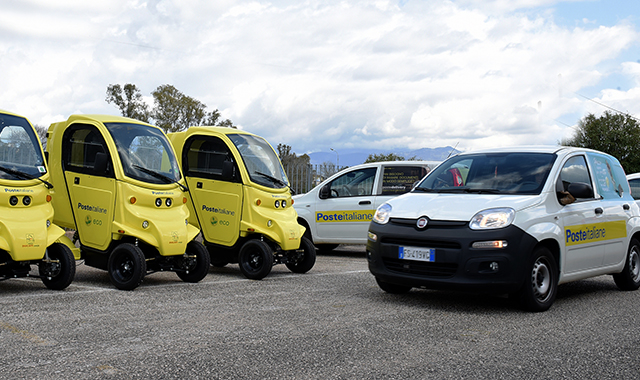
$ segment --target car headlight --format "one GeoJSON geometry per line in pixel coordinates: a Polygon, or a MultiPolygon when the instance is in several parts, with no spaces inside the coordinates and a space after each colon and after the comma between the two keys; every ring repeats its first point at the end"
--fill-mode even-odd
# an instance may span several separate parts
{"type": "Polygon", "coordinates": [[[385,203],[380,206],[377,209],[374,215],[373,220],[377,223],[382,224],[386,224],[389,220],[390,215],[392,208],[388,203],[385,203]]]}
{"type": "Polygon", "coordinates": [[[472,230],[495,229],[507,227],[512,223],[515,217],[515,210],[508,208],[495,208],[481,211],[474,215],[470,222],[469,226],[472,230]]]}

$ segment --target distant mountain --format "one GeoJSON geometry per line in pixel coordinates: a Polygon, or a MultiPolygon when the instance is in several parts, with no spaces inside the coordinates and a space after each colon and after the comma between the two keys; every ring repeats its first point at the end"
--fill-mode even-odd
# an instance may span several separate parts
{"type": "Polygon", "coordinates": [[[396,149],[386,150],[364,149],[348,149],[338,150],[337,153],[333,151],[325,152],[316,152],[308,154],[311,164],[321,164],[326,162],[335,163],[339,160],[339,166],[352,166],[364,163],[370,154],[388,154],[393,153],[397,155],[405,157],[407,159],[415,157],[420,160],[431,161],[442,161],[447,158],[450,154],[455,154],[461,152],[449,146],[448,147],[430,148],[423,148],[415,150],[408,150],[396,149]]]}

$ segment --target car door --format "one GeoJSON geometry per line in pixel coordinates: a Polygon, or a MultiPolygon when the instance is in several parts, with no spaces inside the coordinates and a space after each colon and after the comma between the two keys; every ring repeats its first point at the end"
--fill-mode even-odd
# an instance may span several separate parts
{"type": "Polygon", "coordinates": [[[229,148],[223,140],[214,136],[193,135],[185,143],[183,154],[183,168],[193,206],[205,240],[209,242],[228,246],[233,245],[238,238],[242,211],[242,183],[239,177],[235,160],[229,148]],[[232,162],[234,170],[230,178],[224,178],[223,173],[224,162],[232,162]]]}
{"type": "Polygon", "coordinates": [[[116,183],[111,156],[104,138],[96,126],[84,124],[73,124],[64,132],[62,148],[62,166],[71,204],[77,231],[82,245],[101,250],[106,250],[111,242],[111,230],[115,209],[116,183]]]}
{"type": "Polygon", "coordinates": [[[339,176],[323,187],[319,194],[315,215],[318,238],[323,239],[334,239],[334,241],[359,243],[365,241],[368,226],[373,217],[375,202],[374,189],[377,185],[377,174],[380,166],[375,166],[350,170],[339,176]]]}
{"type": "Polygon", "coordinates": [[[603,266],[608,266],[617,264],[624,260],[628,244],[628,239],[626,227],[627,221],[631,216],[630,208],[633,201],[628,186],[623,170],[619,162],[611,157],[600,154],[590,152],[587,156],[594,175],[596,188],[601,198],[600,202],[606,221],[603,227],[606,232],[606,244],[604,245],[603,266]]]}
{"type": "MultiPolygon", "coordinates": [[[[570,274],[602,266],[604,250],[602,231],[602,224],[606,222],[602,202],[593,195],[592,197],[576,199],[574,203],[565,204],[559,214],[564,230],[565,258],[562,266],[564,274],[570,274]]],[[[593,189],[593,183],[585,155],[579,154],[568,157],[564,163],[556,182],[559,189],[566,191],[570,183],[584,183],[590,185],[593,189]]],[[[559,203],[563,203],[559,196],[559,203]]]]}

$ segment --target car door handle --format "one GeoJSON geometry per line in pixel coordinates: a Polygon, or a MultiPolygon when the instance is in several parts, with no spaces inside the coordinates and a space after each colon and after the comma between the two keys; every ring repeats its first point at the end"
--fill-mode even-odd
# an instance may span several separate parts
{"type": "Polygon", "coordinates": [[[75,185],[79,184],[80,180],[79,177],[74,177],[74,184],[77,184],[75,185]]]}
{"type": "Polygon", "coordinates": [[[623,207],[624,210],[630,210],[630,206],[628,204],[624,204],[623,207]]]}
{"type": "Polygon", "coordinates": [[[370,205],[371,203],[371,201],[367,200],[362,200],[364,201],[360,201],[359,204],[360,205],[370,205]]]}
{"type": "Polygon", "coordinates": [[[602,208],[599,207],[595,209],[595,214],[600,215],[604,213],[602,212],[604,212],[602,208]]]}

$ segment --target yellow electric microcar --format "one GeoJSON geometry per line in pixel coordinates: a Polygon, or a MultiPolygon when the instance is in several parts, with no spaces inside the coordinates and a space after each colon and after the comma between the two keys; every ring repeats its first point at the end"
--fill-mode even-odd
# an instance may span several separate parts
{"type": "Polygon", "coordinates": [[[207,275],[210,264],[210,257],[203,245],[194,239],[200,233],[197,228],[189,224],[189,212],[187,205],[188,191],[172,148],[163,131],[157,127],[129,118],[101,115],[72,115],[67,121],[55,123],[49,127],[47,149],[52,181],[59,194],[52,202],[56,212],[54,221],[61,226],[77,230],[73,242],[79,241],[81,254],[86,265],[109,271],[111,282],[119,289],[130,290],[138,287],[145,275],[159,271],[173,271],[185,282],[198,282],[207,275]]]}
{"type": "Polygon", "coordinates": [[[229,263],[238,263],[243,276],[252,279],[261,279],[269,274],[274,264],[283,263],[294,273],[306,273],[314,266],[316,258],[315,247],[303,234],[305,229],[297,223],[297,214],[292,205],[291,192],[286,175],[277,154],[268,142],[259,136],[232,128],[218,127],[192,127],[185,131],[168,134],[182,167],[189,189],[190,222],[201,229],[204,240],[214,266],[223,266],[229,263]]]}
{"type": "Polygon", "coordinates": [[[63,229],[53,224],[54,212],[51,202],[55,197],[53,185],[49,182],[49,174],[39,139],[33,127],[27,119],[21,116],[0,110],[0,280],[29,276],[40,277],[47,288],[58,290],[65,289],[73,280],[76,268],[74,253],[79,256],[79,252],[65,234],[63,229]],[[31,265],[38,265],[39,275],[30,275],[31,265]]]}

